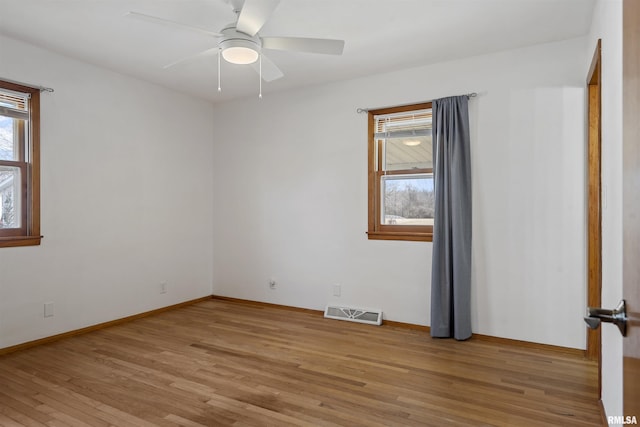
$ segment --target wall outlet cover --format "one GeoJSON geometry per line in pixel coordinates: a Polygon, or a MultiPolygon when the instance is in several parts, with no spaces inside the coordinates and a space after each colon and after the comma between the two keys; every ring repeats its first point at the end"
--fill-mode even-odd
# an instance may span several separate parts
{"type": "Polygon", "coordinates": [[[54,315],[54,304],[53,302],[49,302],[44,304],[44,317],[53,317],[54,315]]]}

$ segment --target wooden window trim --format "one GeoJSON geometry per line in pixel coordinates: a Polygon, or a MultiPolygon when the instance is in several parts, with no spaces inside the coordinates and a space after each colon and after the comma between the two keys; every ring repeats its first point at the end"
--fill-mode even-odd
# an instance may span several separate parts
{"type": "Polygon", "coordinates": [[[0,235],[0,247],[36,246],[40,245],[42,237],[40,233],[40,90],[38,89],[0,80],[0,88],[30,94],[29,109],[31,113],[30,120],[30,137],[26,144],[21,144],[20,151],[20,162],[13,162],[13,166],[20,166],[21,172],[25,174],[22,191],[26,195],[24,200],[22,228],[0,235]]]}
{"type": "MultiPolygon", "coordinates": [[[[368,228],[367,235],[369,240],[386,240],[419,241],[431,242],[433,238],[433,226],[429,225],[414,226],[406,225],[389,225],[381,224],[380,178],[382,174],[382,163],[381,146],[377,146],[380,152],[376,153],[376,142],[374,137],[375,129],[375,123],[374,116],[427,109],[431,109],[433,105],[429,102],[368,111],[368,228]],[[379,163],[376,165],[376,158],[379,163]]],[[[386,175],[414,173],[432,173],[432,168],[406,171],[387,171],[386,175]]]]}

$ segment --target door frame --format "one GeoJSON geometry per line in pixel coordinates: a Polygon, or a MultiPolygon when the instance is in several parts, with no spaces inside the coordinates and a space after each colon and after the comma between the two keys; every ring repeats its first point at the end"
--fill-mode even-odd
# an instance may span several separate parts
{"type": "Polygon", "coordinates": [[[640,112],[640,3],[636,0],[624,0],[622,8],[623,29],[622,34],[623,59],[622,76],[622,155],[622,177],[623,273],[623,297],[627,305],[627,333],[623,341],[623,356],[622,360],[623,374],[622,380],[623,386],[623,415],[628,416],[640,417],[640,333],[640,270],[637,257],[640,252],[640,223],[637,216],[640,211],[640,196],[638,178],[640,171],[640,123],[638,119],[640,112]]]}
{"type": "MultiPolygon", "coordinates": [[[[587,302],[589,307],[601,307],[602,271],[602,203],[601,196],[602,192],[601,181],[601,48],[601,39],[598,39],[587,79],[587,115],[588,119],[587,152],[588,198],[587,206],[588,270],[587,302]]],[[[587,329],[587,342],[586,355],[588,359],[597,361],[598,369],[598,395],[601,396],[601,349],[601,328],[594,329],[587,329]]]]}

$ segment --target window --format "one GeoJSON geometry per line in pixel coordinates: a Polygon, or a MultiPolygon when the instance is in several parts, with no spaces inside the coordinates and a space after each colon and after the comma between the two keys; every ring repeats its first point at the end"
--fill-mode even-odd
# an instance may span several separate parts
{"type": "Polygon", "coordinates": [[[39,245],[41,238],[40,234],[39,199],[39,89],[32,88],[0,80],[0,247],[39,245]]]}
{"type": "Polygon", "coordinates": [[[369,214],[368,239],[428,241],[432,241],[434,212],[434,190],[432,156],[431,122],[432,118],[431,103],[427,103],[369,111],[369,147],[368,151],[369,171],[369,214]]]}

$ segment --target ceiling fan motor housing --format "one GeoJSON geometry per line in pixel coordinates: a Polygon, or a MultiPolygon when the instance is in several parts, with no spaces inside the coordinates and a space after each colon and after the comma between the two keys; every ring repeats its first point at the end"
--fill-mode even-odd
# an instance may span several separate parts
{"type": "Polygon", "coordinates": [[[250,36],[244,33],[237,31],[234,26],[225,28],[221,31],[222,37],[218,45],[222,53],[223,58],[229,62],[237,64],[249,64],[256,61],[261,51],[262,45],[259,36],[250,36]]]}

